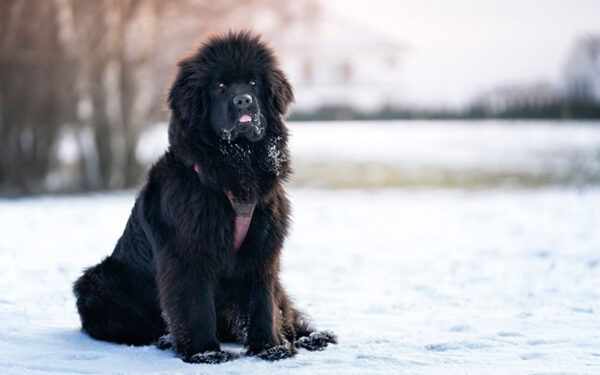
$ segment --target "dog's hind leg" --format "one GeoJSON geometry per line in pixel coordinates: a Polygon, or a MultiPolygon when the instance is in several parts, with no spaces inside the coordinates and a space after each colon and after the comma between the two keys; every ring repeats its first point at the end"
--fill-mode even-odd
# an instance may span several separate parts
{"type": "Polygon", "coordinates": [[[294,309],[293,315],[294,317],[293,322],[293,326],[295,333],[294,345],[298,348],[303,348],[312,351],[320,351],[325,349],[330,343],[337,344],[337,337],[332,331],[317,331],[306,319],[301,313],[294,309]]]}
{"type": "Polygon", "coordinates": [[[311,351],[319,351],[325,349],[329,343],[337,344],[337,337],[332,331],[317,331],[303,314],[293,306],[292,302],[278,282],[276,288],[279,299],[279,305],[282,317],[283,327],[283,332],[287,340],[294,343],[295,348],[304,348],[311,351]]]}
{"type": "Polygon", "coordinates": [[[96,339],[132,345],[146,345],[156,340],[166,332],[166,326],[161,317],[156,295],[156,290],[152,276],[143,274],[122,262],[109,256],[99,264],[86,270],[82,276],[75,282],[73,290],[77,299],[77,308],[80,315],[83,330],[96,339]]]}

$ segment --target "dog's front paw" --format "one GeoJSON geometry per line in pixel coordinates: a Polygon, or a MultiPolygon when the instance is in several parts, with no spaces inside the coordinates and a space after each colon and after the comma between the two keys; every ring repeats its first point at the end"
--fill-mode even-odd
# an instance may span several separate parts
{"type": "Polygon", "coordinates": [[[172,348],[174,344],[169,334],[165,334],[159,338],[153,343],[158,349],[165,350],[172,348]]]}
{"type": "Polygon", "coordinates": [[[234,360],[240,357],[235,353],[224,351],[205,351],[207,352],[197,353],[184,360],[186,361],[184,362],[193,363],[214,364],[218,364],[234,360]]]}
{"type": "Polygon", "coordinates": [[[292,357],[297,353],[296,349],[287,342],[285,344],[281,345],[267,347],[259,349],[255,348],[249,348],[245,355],[260,357],[259,358],[272,361],[279,360],[292,357]]]}
{"type": "Polygon", "coordinates": [[[296,348],[304,348],[310,351],[320,351],[325,349],[329,343],[336,344],[337,342],[337,336],[333,332],[329,331],[319,331],[313,332],[310,335],[299,338],[295,343],[296,348]]]}

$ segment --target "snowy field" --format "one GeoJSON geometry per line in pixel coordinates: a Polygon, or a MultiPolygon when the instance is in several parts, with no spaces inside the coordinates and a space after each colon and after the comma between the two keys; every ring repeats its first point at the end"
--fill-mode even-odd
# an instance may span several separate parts
{"type": "Polygon", "coordinates": [[[335,330],[341,342],[320,353],[301,351],[295,358],[271,363],[249,357],[221,365],[191,365],[152,347],[130,347],[96,341],[81,333],[70,287],[82,268],[95,263],[109,253],[123,228],[134,198],[134,193],[0,201],[0,374],[110,374],[115,373],[266,374],[600,374],[600,189],[557,189],[505,191],[415,190],[349,191],[291,190],[295,222],[285,250],[282,279],[299,306],[309,313],[319,328],[335,330]]]}
{"type": "MultiPolygon", "coordinates": [[[[291,146],[297,176],[290,189],[295,221],[284,251],[282,280],[299,307],[311,315],[318,328],[335,330],[341,342],[320,353],[301,350],[295,358],[272,363],[249,357],[221,365],[191,365],[152,347],[130,347],[96,341],[81,333],[70,285],[84,269],[109,254],[123,229],[134,200],[134,192],[68,197],[47,197],[0,201],[0,374],[261,374],[579,374],[600,375],[600,127],[592,123],[534,122],[517,127],[495,122],[403,122],[397,123],[341,123],[325,127],[318,124],[291,123],[291,146]],[[335,190],[318,189],[313,186],[344,188],[335,190]],[[378,187],[362,191],[356,187],[378,187]]],[[[137,156],[149,163],[164,149],[166,141],[164,124],[146,133],[137,156]]]]}

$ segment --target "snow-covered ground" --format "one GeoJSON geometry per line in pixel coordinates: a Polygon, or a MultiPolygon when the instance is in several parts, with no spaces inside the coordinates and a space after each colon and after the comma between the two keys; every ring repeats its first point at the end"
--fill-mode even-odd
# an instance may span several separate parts
{"type": "MultiPolygon", "coordinates": [[[[310,314],[319,328],[334,330],[341,343],[316,354],[302,350],[295,358],[271,363],[248,357],[221,365],[190,365],[152,347],[135,348],[96,341],[81,333],[70,285],[86,267],[94,264],[110,253],[122,230],[134,200],[134,192],[68,197],[47,197],[19,200],[0,200],[0,374],[110,374],[114,373],[261,374],[600,374],[600,126],[590,122],[541,122],[511,123],[492,121],[456,122],[403,121],[323,124],[291,123],[291,146],[296,173],[290,193],[294,207],[294,226],[284,252],[282,279],[298,306],[310,314]],[[326,190],[297,188],[301,186],[356,187],[395,187],[387,190],[326,190]]],[[[160,124],[145,134],[136,153],[141,160],[150,164],[166,147],[166,125],[160,124]]]]}
{"type": "Polygon", "coordinates": [[[319,328],[335,330],[341,343],[316,354],[302,350],[295,358],[272,363],[248,357],[221,365],[191,365],[152,347],[130,347],[96,341],[81,333],[70,285],[84,267],[94,264],[110,252],[122,230],[135,196],[133,192],[75,197],[48,197],[0,202],[0,374],[110,374],[115,373],[256,374],[600,374],[600,189],[591,187],[582,190],[549,188],[538,190],[425,190],[331,191],[298,189],[290,191],[294,209],[294,226],[285,250],[282,279],[299,306],[310,314],[319,328]]]}

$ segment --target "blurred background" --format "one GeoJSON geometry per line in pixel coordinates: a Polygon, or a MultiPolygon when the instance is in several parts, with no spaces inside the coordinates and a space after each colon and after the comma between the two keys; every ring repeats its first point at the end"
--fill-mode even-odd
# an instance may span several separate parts
{"type": "Polygon", "coordinates": [[[82,192],[139,187],[146,169],[166,148],[166,120],[165,94],[179,57],[203,41],[210,33],[246,28],[260,32],[276,49],[294,86],[297,100],[289,116],[297,174],[292,185],[334,188],[421,187],[451,187],[484,188],[499,186],[534,187],[553,185],[597,185],[600,181],[600,38],[600,2],[582,0],[569,2],[547,1],[402,1],[230,0],[214,1],[192,0],[3,0],[0,4],[0,196],[82,192]]]}

